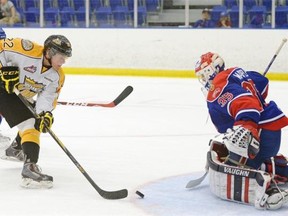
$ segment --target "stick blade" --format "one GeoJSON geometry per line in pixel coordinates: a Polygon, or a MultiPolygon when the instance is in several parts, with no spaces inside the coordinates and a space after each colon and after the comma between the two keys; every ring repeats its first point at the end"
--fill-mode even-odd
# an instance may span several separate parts
{"type": "Polygon", "coordinates": [[[186,186],[187,189],[190,189],[195,187],[201,184],[202,182],[205,178],[208,173],[207,171],[203,176],[197,179],[189,181],[186,186]]]}
{"type": "Polygon", "coordinates": [[[98,193],[104,198],[110,200],[122,199],[127,197],[128,195],[128,190],[126,189],[121,189],[123,190],[113,191],[105,191],[103,190],[98,193]]]}
{"type": "Polygon", "coordinates": [[[133,87],[131,86],[127,86],[122,92],[113,102],[114,106],[116,106],[120,103],[127,97],[132,93],[133,89],[133,87]]]}

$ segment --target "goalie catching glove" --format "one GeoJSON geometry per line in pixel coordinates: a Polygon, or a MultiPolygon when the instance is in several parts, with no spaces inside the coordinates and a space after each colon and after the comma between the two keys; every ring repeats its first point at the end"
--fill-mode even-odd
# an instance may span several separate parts
{"type": "Polygon", "coordinates": [[[2,88],[4,88],[8,94],[12,94],[14,92],[14,88],[19,84],[19,68],[15,66],[3,66],[1,69],[1,82],[2,88]]]}
{"type": "Polygon", "coordinates": [[[36,118],[35,123],[35,125],[34,125],[37,130],[42,133],[42,132],[45,133],[47,132],[47,128],[49,128],[50,129],[54,121],[53,114],[50,112],[48,111],[44,112],[44,111],[39,114],[38,118],[36,118]]]}
{"type": "Polygon", "coordinates": [[[224,136],[223,140],[226,146],[229,151],[246,158],[254,159],[258,153],[259,151],[259,145],[260,147],[258,132],[256,128],[257,127],[256,123],[249,121],[238,121],[240,122],[236,122],[232,129],[228,129],[227,133],[224,136]]]}

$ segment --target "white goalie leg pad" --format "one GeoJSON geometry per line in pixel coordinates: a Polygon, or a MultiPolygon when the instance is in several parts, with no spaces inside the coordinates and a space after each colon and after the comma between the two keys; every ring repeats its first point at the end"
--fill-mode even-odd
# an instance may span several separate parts
{"type": "Polygon", "coordinates": [[[270,175],[265,172],[243,168],[236,167],[227,165],[222,163],[218,160],[216,152],[211,151],[211,158],[214,163],[211,167],[209,162],[209,174],[210,178],[209,183],[211,192],[218,197],[230,201],[253,205],[257,208],[262,209],[267,207],[266,202],[269,196],[265,192],[270,183],[271,179],[270,175]],[[218,166],[217,170],[214,169],[218,166]]]}
{"type": "Polygon", "coordinates": [[[209,183],[211,192],[215,195],[225,200],[247,204],[254,205],[258,209],[262,209],[275,210],[281,208],[283,205],[288,203],[288,190],[283,190],[278,188],[277,186],[269,187],[273,178],[267,173],[263,171],[231,166],[222,163],[218,160],[218,156],[216,152],[212,150],[213,151],[208,152],[209,176],[210,178],[209,183]],[[210,162],[209,159],[209,152],[210,154],[210,162]]]}
{"type": "Polygon", "coordinates": [[[288,190],[283,190],[278,187],[276,182],[270,174],[262,170],[258,170],[240,167],[241,166],[232,166],[224,163],[229,152],[228,152],[221,136],[220,136],[210,140],[210,150],[207,154],[207,164],[209,168],[209,175],[210,179],[209,183],[211,192],[218,197],[226,200],[254,205],[258,209],[266,209],[273,210],[281,208],[284,204],[288,203],[288,190]],[[273,184],[271,184],[273,180],[273,184]]]}
{"type": "MultiPolygon", "coordinates": [[[[209,179],[210,188],[211,192],[217,196],[223,199],[231,201],[254,205],[256,198],[255,190],[262,191],[257,188],[260,187],[255,178],[249,178],[250,170],[248,169],[243,169],[231,166],[226,165],[222,163],[217,161],[217,154],[213,151],[211,151],[211,156],[213,161],[217,163],[223,168],[223,172],[216,171],[213,169],[209,170],[210,181],[209,179]]],[[[265,195],[266,187],[265,186],[263,190],[265,195]]]]}

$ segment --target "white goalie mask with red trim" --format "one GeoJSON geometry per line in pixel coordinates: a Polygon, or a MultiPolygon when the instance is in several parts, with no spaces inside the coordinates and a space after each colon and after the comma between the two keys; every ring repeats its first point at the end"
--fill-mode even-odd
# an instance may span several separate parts
{"type": "Polygon", "coordinates": [[[207,90],[209,90],[211,86],[211,83],[214,78],[217,74],[218,73],[224,70],[225,66],[224,60],[217,54],[215,53],[209,52],[204,54],[203,54],[197,62],[195,66],[195,72],[200,82],[205,88],[207,90]]]}

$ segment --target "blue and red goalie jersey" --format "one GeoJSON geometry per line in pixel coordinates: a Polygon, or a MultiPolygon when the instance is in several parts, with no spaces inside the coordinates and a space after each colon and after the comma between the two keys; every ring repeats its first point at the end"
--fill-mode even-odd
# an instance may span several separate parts
{"type": "Polygon", "coordinates": [[[241,68],[235,67],[219,72],[213,80],[211,88],[208,93],[207,98],[207,104],[212,121],[220,134],[226,132],[228,128],[232,128],[236,121],[252,121],[258,124],[258,129],[264,128],[265,129],[275,131],[280,129],[288,125],[288,119],[283,112],[279,109],[274,101],[267,103],[265,102],[268,92],[268,79],[257,72],[253,71],[245,71],[241,68]]]}

